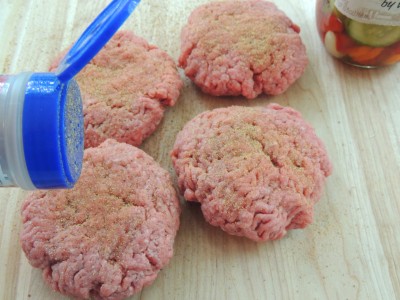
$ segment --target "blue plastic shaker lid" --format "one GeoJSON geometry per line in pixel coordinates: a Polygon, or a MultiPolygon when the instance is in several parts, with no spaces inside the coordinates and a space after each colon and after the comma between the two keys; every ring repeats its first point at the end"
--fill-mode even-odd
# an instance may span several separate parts
{"type": "Polygon", "coordinates": [[[56,72],[57,77],[62,81],[66,81],[72,78],[92,59],[109,40],[130,15],[140,2],[140,0],[114,0],[106,7],[81,35],[61,62],[56,72]]]}
{"type": "Polygon", "coordinates": [[[82,103],[79,88],[75,80],[70,80],[65,84],[60,82],[54,73],[34,73],[30,78],[26,87],[22,119],[22,134],[25,160],[29,175],[34,186],[40,189],[69,188],[73,186],[79,177],[82,169],[84,132],[83,127],[83,120],[82,103]]]}

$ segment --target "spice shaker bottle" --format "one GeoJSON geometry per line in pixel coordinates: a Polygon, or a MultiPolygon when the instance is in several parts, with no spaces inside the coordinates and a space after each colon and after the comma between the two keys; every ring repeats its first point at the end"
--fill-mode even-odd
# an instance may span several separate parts
{"type": "Polygon", "coordinates": [[[71,188],[79,178],[81,172],[83,155],[83,141],[84,137],[82,103],[79,87],[77,83],[73,78],[98,52],[126,20],[141,0],[114,0],[108,5],[83,33],[63,59],[55,73],[37,73],[27,72],[14,75],[0,75],[0,187],[17,186],[29,190],[38,189],[71,188]]]}
{"type": "Polygon", "coordinates": [[[54,73],[21,73],[21,74],[0,77],[0,186],[19,186],[25,189],[71,187],[79,177],[82,164],[83,148],[83,129],[82,104],[78,85],[73,79],[62,83],[54,73]]]}
{"type": "Polygon", "coordinates": [[[333,56],[346,63],[360,67],[369,68],[392,65],[400,60],[400,1],[376,0],[317,0],[316,11],[317,27],[321,38],[328,52],[333,56]]]}

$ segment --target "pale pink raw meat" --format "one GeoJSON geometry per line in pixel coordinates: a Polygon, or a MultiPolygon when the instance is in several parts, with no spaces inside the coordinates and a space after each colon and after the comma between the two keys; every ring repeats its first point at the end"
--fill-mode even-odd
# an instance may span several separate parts
{"type": "Polygon", "coordinates": [[[23,228],[20,236],[22,248],[32,266],[43,270],[43,276],[53,289],[64,294],[83,299],[122,299],[130,296],[153,282],[162,268],[166,266],[173,254],[173,242],[179,226],[180,209],[178,199],[168,172],[163,169],[147,154],[133,146],[108,139],[98,147],[85,150],[82,174],[76,186],[70,190],[37,191],[29,194],[22,207],[23,228]]]}
{"type": "Polygon", "coordinates": [[[230,234],[241,236],[257,241],[273,240],[283,237],[289,229],[303,228],[312,222],[314,205],[321,197],[325,180],[331,173],[332,167],[323,144],[309,124],[305,122],[297,111],[274,104],[264,107],[243,107],[235,106],[204,112],[188,122],[178,135],[171,155],[173,164],[178,177],[178,184],[186,200],[199,202],[205,219],[211,224],[220,227],[230,234]]]}
{"type": "MultiPolygon", "coordinates": [[[[162,119],[166,106],[173,106],[178,98],[183,84],[176,67],[175,63],[167,53],[128,31],[119,31],[113,37],[95,57],[76,77],[81,89],[84,104],[85,148],[98,146],[102,142],[108,138],[138,146],[149,136],[153,133],[162,119]]],[[[49,70],[55,70],[66,51],[63,51],[51,66],[49,70]]]]}
{"type": "Polygon", "coordinates": [[[181,54],[178,62],[189,78],[206,93],[217,96],[228,95],[235,96],[242,95],[250,99],[257,97],[261,93],[272,95],[281,94],[302,75],[308,63],[306,51],[299,34],[300,28],[296,25],[281,11],[273,3],[261,0],[251,0],[247,1],[233,1],[213,2],[200,6],[191,13],[188,23],[183,29],[181,35],[181,54]]]}

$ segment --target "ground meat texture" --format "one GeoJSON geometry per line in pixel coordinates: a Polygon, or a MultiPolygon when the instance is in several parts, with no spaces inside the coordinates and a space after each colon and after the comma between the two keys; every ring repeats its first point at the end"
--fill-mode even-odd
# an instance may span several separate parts
{"type": "Polygon", "coordinates": [[[194,10],[190,16],[187,24],[183,29],[181,35],[181,54],[179,58],[179,63],[189,78],[206,93],[217,96],[228,95],[236,96],[241,95],[251,99],[262,93],[273,95],[281,94],[302,75],[308,63],[306,51],[299,34],[300,28],[296,25],[281,11],[273,3],[260,0],[252,0],[248,1],[235,1],[213,2],[201,6],[194,10]]]}
{"type": "Polygon", "coordinates": [[[180,209],[178,199],[168,172],[164,170],[150,157],[141,150],[130,145],[107,140],[98,147],[85,150],[82,174],[76,186],[70,190],[37,191],[29,194],[22,207],[23,228],[20,236],[22,248],[32,266],[42,269],[44,278],[54,290],[70,296],[86,299],[122,299],[130,296],[153,282],[159,272],[169,261],[173,254],[173,243],[179,224],[180,209]]]}
{"type": "MultiPolygon", "coordinates": [[[[148,136],[154,132],[162,119],[166,106],[173,106],[178,98],[183,84],[174,61],[167,53],[128,31],[119,31],[113,37],[95,57],[76,77],[81,89],[83,100],[85,135],[85,148],[97,146],[109,137],[138,147],[148,136]]],[[[55,70],[66,51],[64,51],[51,66],[49,70],[55,70]]]]}
{"type": "Polygon", "coordinates": [[[332,167],[323,144],[316,135],[312,127],[304,121],[299,113],[292,109],[272,104],[266,107],[243,107],[235,106],[204,112],[188,122],[178,135],[171,155],[173,164],[178,177],[179,188],[187,201],[199,202],[205,219],[212,225],[220,227],[229,234],[243,236],[256,241],[263,241],[277,239],[283,237],[289,229],[303,228],[312,222],[314,205],[321,197],[326,176],[331,175],[332,167]]]}

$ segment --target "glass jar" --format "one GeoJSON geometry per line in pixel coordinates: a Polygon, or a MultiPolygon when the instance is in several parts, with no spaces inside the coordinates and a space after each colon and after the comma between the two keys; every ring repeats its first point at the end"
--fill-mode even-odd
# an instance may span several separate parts
{"type": "Polygon", "coordinates": [[[333,56],[349,64],[366,68],[370,68],[391,65],[400,61],[400,1],[376,0],[317,0],[316,7],[316,18],[318,31],[327,51],[333,56]]]}

